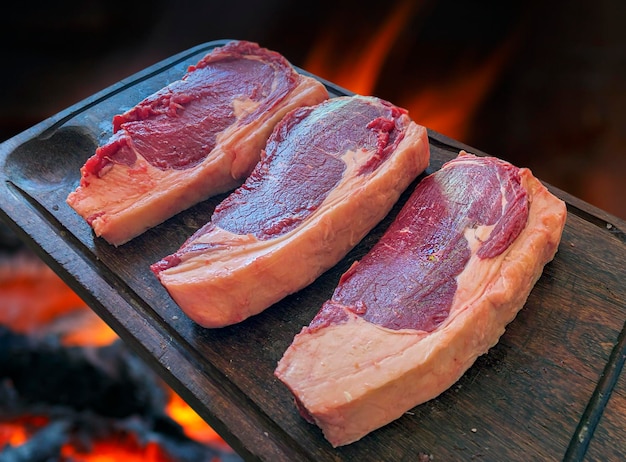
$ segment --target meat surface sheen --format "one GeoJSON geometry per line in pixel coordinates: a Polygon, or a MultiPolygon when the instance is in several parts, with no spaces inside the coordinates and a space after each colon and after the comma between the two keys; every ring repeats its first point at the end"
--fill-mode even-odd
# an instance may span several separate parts
{"type": "Polygon", "coordinates": [[[239,322],[262,311],[286,296],[306,286],[341,259],[387,214],[402,192],[428,165],[430,155],[426,129],[412,121],[405,110],[374,97],[353,96],[330,99],[315,106],[293,110],[278,124],[269,139],[260,161],[244,184],[217,206],[210,222],[197,231],[177,252],[152,265],[153,272],[186,314],[203,327],[219,327],[239,322]]]}
{"type": "Polygon", "coordinates": [[[80,185],[68,196],[67,203],[88,222],[97,235],[116,245],[120,245],[179,212],[211,196],[234,189],[250,174],[275,124],[291,109],[316,104],[328,98],[326,88],[317,80],[297,73],[282,55],[246,41],[234,41],[213,50],[190,68],[183,77],[145,99],[125,113],[113,118],[113,136],[82,166],[80,185]]]}
{"type": "Polygon", "coordinates": [[[462,151],[458,157],[421,181],[399,214],[376,245],[343,275],[331,299],[325,302],[312,322],[298,333],[277,366],[275,374],[292,392],[303,417],[319,426],[334,448],[357,441],[370,432],[398,418],[413,407],[437,396],[454,384],[476,359],[497,343],[506,326],[523,306],[546,263],[552,260],[558,248],[566,217],[565,203],[550,193],[530,172],[493,157],[477,157],[462,151]]]}

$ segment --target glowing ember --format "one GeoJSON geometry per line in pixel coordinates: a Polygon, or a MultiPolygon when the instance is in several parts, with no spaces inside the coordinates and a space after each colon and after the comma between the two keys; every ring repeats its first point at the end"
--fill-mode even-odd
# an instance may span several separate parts
{"type": "MultiPolygon", "coordinates": [[[[19,254],[0,258],[0,326],[5,326],[14,332],[24,335],[57,335],[64,347],[102,347],[113,344],[119,338],[59,277],[40,260],[29,254],[19,254]]],[[[91,435],[87,444],[80,438],[73,435],[74,430],[63,427],[60,431],[71,440],[58,447],[63,460],[78,462],[140,461],[167,462],[175,460],[160,443],[149,438],[141,441],[135,433],[126,430],[104,435],[91,435]]],[[[199,445],[205,445],[224,454],[234,454],[232,450],[212,428],[175,393],[164,385],[168,394],[168,402],[163,411],[179,425],[187,438],[199,445]]],[[[35,440],[43,432],[54,433],[49,417],[18,416],[8,418],[5,414],[0,420],[0,450],[18,450],[35,440]]]]}
{"type": "Polygon", "coordinates": [[[49,419],[42,417],[22,417],[9,422],[0,422],[0,449],[1,449],[8,445],[13,446],[19,446],[28,440],[28,439],[37,429],[42,427],[48,423],[49,419]]]}
{"type": "Polygon", "coordinates": [[[120,435],[117,438],[95,442],[87,453],[72,445],[67,445],[63,447],[61,453],[65,460],[76,462],[116,462],[120,461],[131,462],[173,462],[173,459],[162,449],[158,443],[152,442],[148,442],[145,444],[140,444],[134,435],[120,435]]]}
{"type": "Polygon", "coordinates": [[[219,435],[178,395],[172,392],[167,407],[167,413],[182,426],[186,435],[196,441],[216,447],[220,447],[224,450],[228,451],[229,447],[219,435]]]}
{"type": "MultiPolygon", "coordinates": [[[[87,445],[78,438],[73,439],[69,442],[63,444],[59,451],[61,458],[56,460],[76,462],[116,462],[122,460],[126,462],[170,462],[174,461],[160,445],[152,440],[141,444],[134,434],[120,432],[106,438],[94,438],[87,445]]],[[[45,417],[23,417],[10,422],[0,423],[0,452],[19,447],[35,436],[50,424],[50,420],[45,417]]],[[[22,451],[22,457],[9,460],[26,460],[30,458],[22,451]]]]}

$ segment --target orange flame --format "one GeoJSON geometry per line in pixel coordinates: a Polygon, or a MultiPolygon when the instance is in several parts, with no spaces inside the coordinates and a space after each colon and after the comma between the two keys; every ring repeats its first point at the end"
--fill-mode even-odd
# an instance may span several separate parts
{"type": "Polygon", "coordinates": [[[399,34],[406,25],[414,8],[416,2],[409,0],[401,0],[392,11],[369,42],[363,45],[360,49],[338,59],[334,59],[333,53],[337,50],[336,41],[336,34],[338,30],[334,28],[324,33],[307,59],[304,68],[312,73],[335,83],[340,86],[362,95],[370,95],[373,91],[381,68],[399,34]]]}
{"type": "Polygon", "coordinates": [[[168,414],[183,427],[186,436],[198,442],[210,445],[213,447],[219,447],[223,451],[227,451],[231,450],[224,440],[178,395],[172,392],[166,409],[168,414]]]}
{"type": "Polygon", "coordinates": [[[464,66],[467,70],[460,76],[441,82],[436,86],[424,89],[408,95],[399,105],[408,109],[413,119],[426,126],[449,137],[462,141],[468,141],[472,115],[475,114],[486,97],[504,65],[509,54],[510,42],[506,42],[480,65],[464,66]]]}
{"type": "MultiPolygon", "coordinates": [[[[429,88],[413,88],[405,89],[400,101],[393,101],[396,105],[406,108],[415,121],[452,138],[462,141],[467,141],[471,125],[471,118],[485,99],[504,66],[506,60],[511,54],[511,47],[516,42],[517,33],[512,33],[483,63],[468,62],[457,71],[451,69],[449,77],[433,84],[429,84],[429,88]]],[[[417,13],[416,2],[412,0],[398,0],[378,29],[374,30],[370,40],[357,45],[358,49],[342,49],[342,42],[338,37],[338,31],[336,27],[324,31],[306,59],[303,67],[312,73],[358,94],[367,95],[374,94],[384,63],[412,16],[417,13]]]]}
{"type": "Polygon", "coordinates": [[[20,254],[0,266],[0,295],[2,302],[2,310],[0,310],[0,325],[8,326],[15,332],[29,335],[46,332],[56,332],[60,334],[64,345],[91,346],[103,346],[112,343],[117,337],[115,333],[93,313],[77,295],[47,266],[30,255],[20,254]]]}
{"type": "Polygon", "coordinates": [[[15,447],[25,443],[35,431],[48,423],[48,419],[44,417],[21,417],[8,422],[0,422],[0,449],[8,445],[15,447]]]}
{"type": "MultiPolygon", "coordinates": [[[[132,462],[173,462],[171,457],[155,442],[151,441],[140,443],[135,435],[121,432],[117,435],[104,439],[95,438],[90,443],[88,451],[80,448],[84,445],[76,445],[72,443],[65,443],[60,450],[60,460],[76,462],[115,462],[119,461],[132,462]]],[[[48,418],[36,416],[29,416],[20,418],[10,422],[0,422],[0,449],[11,447],[17,447],[25,443],[37,432],[50,423],[48,418]]]]}
{"type": "Polygon", "coordinates": [[[91,446],[89,452],[85,452],[72,445],[65,445],[60,452],[64,460],[75,462],[115,462],[119,461],[130,462],[173,462],[173,459],[162,449],[158,443],[151,441],[141,444],[134,435],[119,435],[118,438],[96,441],[91,446]]]}

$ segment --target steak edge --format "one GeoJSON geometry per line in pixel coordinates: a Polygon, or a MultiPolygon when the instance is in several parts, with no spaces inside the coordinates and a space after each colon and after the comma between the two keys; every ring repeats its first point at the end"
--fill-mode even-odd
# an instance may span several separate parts
{"type": "Polygon", "coordinates": [[[428,165],[430,154],[426,129],[412,121],[405,110],[374,97],[355,96],[334,98],[312,107],[292,110],[276,127],[259,162],[246,182],[217,206],[210,222],[197,231],[177,252],[152,265],[151,269],[184,312],[203,327],[220,327],[240,322],[264,310],[276,302],[308,285],[347,254],[390,210],[404,190],[428,165]]]}
{"type": "Polygon", "coordinates": [[[315,79],[298,73],[282,55],[247,41],[234,41],[212,50],[188,70],[183,77],[149,96],[128,111],[113,118],[113,136],[82,166],[80,184],[65,200],[93,229],[96,235],[118,247],[183,210],[214,195],[232,190],[243,182],[259,159],[260,153],[275,124],[289,111],[296,107],[316,104],[328,98],[326,87],[315,79]]]}
{"type": "Polygon", "coordinates": [[[479,357],[494,346],[524,304],[546,263],[552,260],[558,248],[566,218],[565,203],[553,195],[525,168],[519,169],[494,158],[478,158],[462,151],[458,157],[421,181],[395,220],[372,250],[343,275],[331,299],[325,303],[311,323],[297,334],[276,367],[275,374],[289,389],[303,418],[317,425],[334,448],[360,440],[369,433],[399,418],[412,408],[436,397],[453,385],[479,357]],[[506,172],[499,176],[501,194],[495,194],[493,209],[498,210],[495,222],[493,212],[481,197],[465,212],[471,219],[465,222],[454,199],[480,195],[480,188],[472,190],[472,184],[485,184],[475,168],[462,185],[453,170],[478,161],[505,167],[506,172]],[[392,278],[396,280],[391,298],[385,286],[392,278]],[[458,192],[459,188],[469,188],[469,196],[458,192]],[[434,220],[444,224],[438,234],[434,220]],[[409,314],[402,312],[402,304],[410,307],[409,314]]]}

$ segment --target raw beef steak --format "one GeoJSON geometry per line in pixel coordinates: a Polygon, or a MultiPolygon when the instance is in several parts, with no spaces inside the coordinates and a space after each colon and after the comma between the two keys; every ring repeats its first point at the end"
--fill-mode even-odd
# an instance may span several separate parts
{"type": "Polygon", "coordinates": [[[354,96],[330,99],[314,107],[296,109],[285,116],[271,135],[260,162],[245,183],[217,206],[210,222],[200,229],[175,253],[150,267],[188,317],[205,327],[219,327],[239,322],[262,311],[286,296],[306,286],[341,259],[386,215],[405,189],[428,165],[430,155],[426,129],[412,121],[405,110],[373,97],[354,96]]]}
{"type": "Polygon", "coordinates": [[[565,204],[550,193],[529,171],[491,157],[478,157],[462,152],[458,157],[421,181],[392,224],[371,251],[343,275],[331,299],[325,303],[310,324],[298,333],[278,364],[275,374],[291,391],[303,417],[321,428],[327,440],[335,447],[357,441],[370,432],[398,418],[413,407],[437,396],[455,383],[477,358],[495,344],[523,305],[546,263],[554,257],[559,244],[566,216],[565,204]]]}
{"type": "Polygon", "coordinates": [[[115,245],[120,245],[185,209],[213,195],[231,190],[241,184],[259,160],[260,153],[276,123],[290,110],[300,106],[316,104],[328,98],[327,90],[318,80],[297,73],[282,55],[249,42],[233,41],[208,53],[181,78],[147,98],[125,113],[113,118],[113,136],[82,166],[80,185],[67,198],[68,204],[91,225],[96,235],[115,245]]]}

